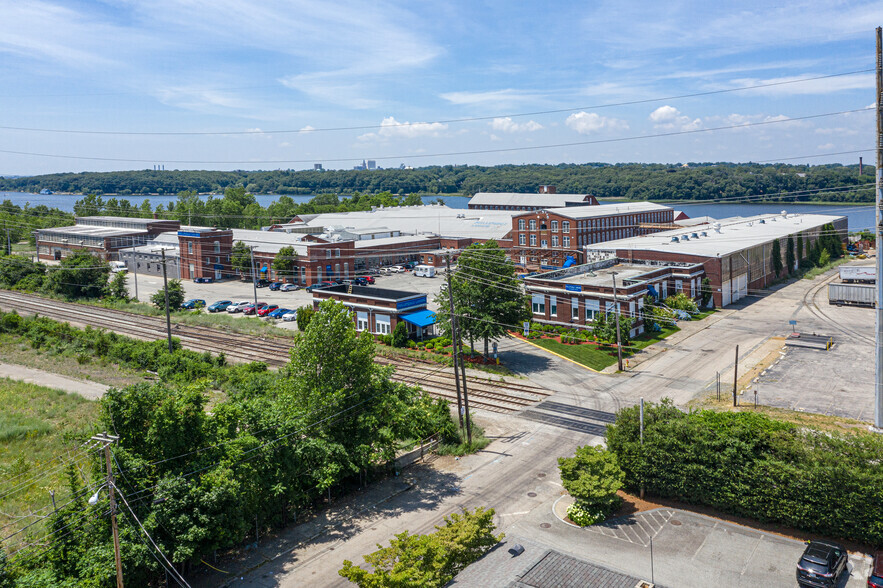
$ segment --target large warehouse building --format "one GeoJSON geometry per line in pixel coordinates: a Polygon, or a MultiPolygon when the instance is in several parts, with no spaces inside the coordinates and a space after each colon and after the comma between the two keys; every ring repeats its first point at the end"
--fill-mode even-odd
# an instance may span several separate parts
{"type": "Polygon", "coordinates": [[[746,296],[750,290],[762,289],[778,278],[774,273],[772,260],[773,242],[779,240],[783,266],[785,262],[789,237],[793,242],[796,264],[806,257],[825,225],[831,224],[839,238],[845,242],[847,234],[847,218],[842,216],[807,214],[789,214],[784,213],[724,219],[710,225],[658,232],[653,234],[587,245],[585,249],[588,261],[613,256],[630,261],[642,261],[702,263],[710,281],[715,307],[726,306],[746,296]]]}

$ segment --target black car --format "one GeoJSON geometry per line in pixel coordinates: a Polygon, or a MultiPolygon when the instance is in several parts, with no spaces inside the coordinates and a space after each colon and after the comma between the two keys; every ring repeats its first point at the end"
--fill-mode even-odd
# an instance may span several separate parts
{"type": "Polygon", "coordinates": [[[193,279],[194,283],[213,283],[213,278],[209,277],[198,277],[193,279]]]}
{"type": "Polygon", "coordinates": [[[841,574],[847,569],[848,553],[845,548],[837,544],[820,541],[810,541],[797,565],[796,576],[799,587],[827,588],[836,586],[841,574]]]}
{"type": "Polygon", "coordinates": [[[265,279],[257,279],[259,280],[255,280],[255,286],[258,288],[262,288],[266,287],[270,285],[269,281],[265,279]]]}
{"type": "Polygon", "coordinates": [[[269,290],[274,291],[279,291],[283,284],[282,282],[273,282],[269,284],[269,290]]]}

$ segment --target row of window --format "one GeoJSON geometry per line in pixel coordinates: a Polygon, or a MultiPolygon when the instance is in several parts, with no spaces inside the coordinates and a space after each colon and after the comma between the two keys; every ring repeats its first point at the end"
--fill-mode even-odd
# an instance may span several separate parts
{"type": "MultiPolygon", "coordinates": [[[[604,217],[589,219],[576,222],[576,229],[601,229],[625,226],[643,222],[652,223],[661,223],[670,222],[670,218],[665,218],[671,214],[667,212],[663,212],[643,213],[635,215],[604,217]]],[[[527,226],[529,230],[537,230],[537,219],[518,219],[518,230],[525,230],[527,226]]],[[[562,232],[569,232],[571,228],[571,221],[561,221],[560,225],[562,232]]],[[[550,230],[557,233],[559,229],[559,220],[550,220],[550,230]]],[[[545,230],[545,224],[540,227],[545,230]]]]}
{"type": "MultiPolygon", "coordinates": [[[[580,305],[584,308],[584,318],[586,322],[592,321],[598,317],[601,312],[601,305],[599,300],[586,299],[582,300],[575,297],[570,299],[569,319],[574,320],[580,320],[580,305]]],[[[532,295],[532,313],[536,315],[545,316],[548,302],[549,316],[559,318],[558,298],[553,295],[532,295]]],[[[629,315],[640,320],[643,309],[643,299],[638,299],[637,306],[634,300],[629,302],[629,315]]],[[[604,311],[605,315],[620,311],[612,301],[605,301],[604,311]]],[[[560,318],[568,318],[566,314],[560,318]]],[[[566,305],[566,299],[562,301],[566,305]]]]}
{"type": "MultiPolygon", "coordinates": [[[[564,232],[570,232],[570,221],[561,221],[561,230],[564,232]]],[[[559,228],[559,220],[551,220],[551,231],[558,232],[559,228]]],[[[537,226],[537,219],[530,219],[527,225],[532,230],[536,230],[537,226]]],[[[518,230],[525,230],[526,223],[524,219],[518,219],[518,230]]],[[[545,229],[544,223],[540,228],[545,229]]]]}
{"type": "MultiPolygon", "coordinates": [[[[375,322],[375,334],[390,334],[390,315],[374,314],[375,322]]],[[[356,327],[357,331],[364,331],[369,330],[369,318],[367,312],[358,311],[356,314],[356,327]]]]}

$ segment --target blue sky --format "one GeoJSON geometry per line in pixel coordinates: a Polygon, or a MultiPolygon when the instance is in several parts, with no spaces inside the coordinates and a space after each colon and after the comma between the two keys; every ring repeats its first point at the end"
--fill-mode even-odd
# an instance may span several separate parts
{"type": "Polygon", "coordinates": [[[800,157],[806,163],[873,161],[874,110],[802,120],[789,119],[871,107],[875,98],[873,72],[686,98],[678,96],[874,69],[875,27],[883,23],[882,2],[574,2],[448,1],[374,2],[220,0],[83,2],[46,0],[0,0],[0,128],[0,174],[18,174],[151,168],[155,162],[169,169],[306,169],[315,161],[329,168],[349,168],[363,159],[376,159],[380,166],[451,164],[734,161],[761,161],[800,157]],[[15,130],[7,127],[103,132],[91,134],[15,130]],[[863,154],[823,155],[867,149],[863,154]],[[703,133],[713,127],[743,127],[703,133]],[[113,134],[118,132],[203,134],[113,134]],[[670,136],[620,140],[659,134],[670,136]]]}

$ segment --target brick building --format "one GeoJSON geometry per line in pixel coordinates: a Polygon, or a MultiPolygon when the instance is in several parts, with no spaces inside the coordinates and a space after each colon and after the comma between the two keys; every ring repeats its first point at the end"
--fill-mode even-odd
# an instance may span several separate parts
{"type": "Polygon", "coordinates": [[[39,229],[34,232],[36,246],[39,258],[45,260],[58,260],[76,251],[87,251],[108,261],[118,260],[118,250],[143,245],[163,232],[176,230],[180,225],[179,221],[105,216],[94,217],[77,217],[73,226],[39,229]]]}
{"type": "Polygon", "coordinates": [[[530,270],[560,268],[567,264],[579,264],[585,261],[584,247],[596,243],[655,232],[671,226],[673,219],[673,210],[666,206],[647,202],[557,208],[525,213],[513,216],[511,238],[512,242],[511,257],[517,266],[530,270]]]}
{"type": "Polygon", "coordinates": [[[591,194],[558,194],[553,186],[542,186],[539,194],[510,193],[488,193],[480,192],[475,194],[468,203],[468,209],[475,210],[516,211],[534,211],[543,209],[576,206],[599,205],[598,200],[591,194]]]}
{"type": "Polygon", "coordinates": [[[178,232],[181,278],[186,279],[205,278],[222,279],[233,275],[230,259],[233,243],[233,231],[229,229],[221,229],[206,227],[184,226],[178,232]]]}
{"type": "Polygon", "coordinates": [[[590,326],[600,313],[616,313],[636,319],[629,334],[633,337],[645,331],[643,316],[644,298],[649,293],[664,298],[681,292],[698,301],[701,297],[701,283],[706,274],[702,263],[677,262],[665,263],[643,262],[630,262],[612,257],[603,260],[530,276],[525,279],[525,290],[531,301],[531,308],[534,321],[577,328],[590,326]],[[614,278],[616,287],[614,296],[614,278]]]}
{"type": "Polygon", "coordinates": [[[410,338],[418,339],[430,335],[436,320],[433,312],[427,310],[427,295],[418,293],[373,287],[340,285],[312,290],[314,309],[324,300],[331,299],[342,303],[352,310],[357,331],[367,331],[377,335],[391,334],[398,323],[404,321],[408,327],[410,338]]]}
{"type": "Polygon", "coordinates": [[[710,281],[715,307],[726,306],[748,295],[750,291],[764,288],[780,277],[775,274],[772,260],[773,242],[779,240],[782,264],[785,264],[789,238],[794,249],[796,267],[819,238],[823,225],[832,224],[839,239],[845,243],[848,229],[846,216],[783,213],[723,219],[707,227],[684,228],[590,245],[586,252],[588,256],[614,256],[631,261],[643,261],[701,263],[710,281]]]}

